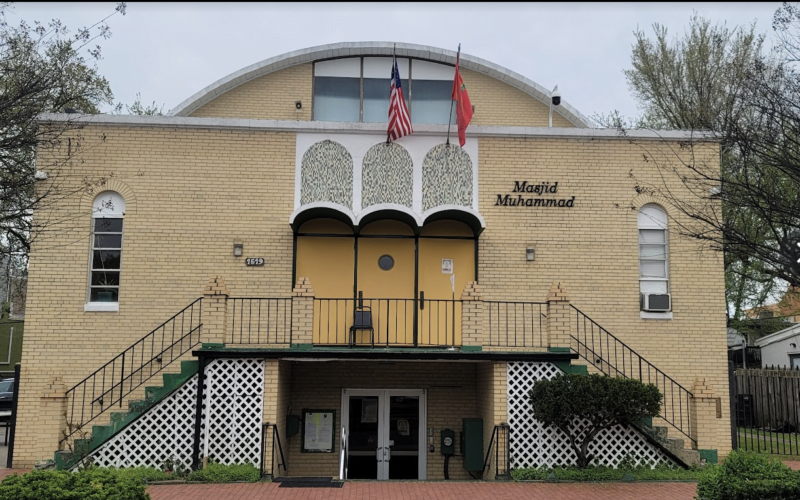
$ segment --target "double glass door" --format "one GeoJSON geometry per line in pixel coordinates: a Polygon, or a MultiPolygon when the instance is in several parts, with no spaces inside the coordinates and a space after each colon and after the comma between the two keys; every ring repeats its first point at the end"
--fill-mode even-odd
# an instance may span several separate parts
{"type": "Polygon", "coordinates": [[[425,479],[426,456],[424,451],[425,441],[425,390],[355,390],[345,389],[343,393],[343,424],[348,443],[343,455],[344,462],[344,479],[425,479]]]}

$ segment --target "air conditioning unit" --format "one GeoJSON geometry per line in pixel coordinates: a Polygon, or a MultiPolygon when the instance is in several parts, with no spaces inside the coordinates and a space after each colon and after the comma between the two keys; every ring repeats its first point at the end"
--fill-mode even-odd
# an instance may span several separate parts
{"type": "Polygon", "coordinates": [[[652,312],[669,312],[671,309],[671,298],[670,294],[641,294],[641,310],[652,312]]]}

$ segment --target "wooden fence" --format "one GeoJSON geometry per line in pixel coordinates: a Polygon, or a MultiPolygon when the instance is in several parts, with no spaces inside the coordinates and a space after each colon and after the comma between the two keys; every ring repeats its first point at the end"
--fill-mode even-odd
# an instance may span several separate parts
{"type": "Polygon", "coordinates": [[[735,423],[737,427],[765,429],[780,432],[796,432],[800,427],[800,370],[782,369],[736,369],[735,374],[735,423]]]}

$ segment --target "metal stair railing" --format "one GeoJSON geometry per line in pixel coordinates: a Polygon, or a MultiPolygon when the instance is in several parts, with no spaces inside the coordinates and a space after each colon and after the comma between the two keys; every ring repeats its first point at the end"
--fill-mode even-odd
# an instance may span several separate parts
{"type": "Polygon", "coordinates": [[[490,464],[489,459],[493,446],[495,450],[495,479],[500,478],[510,479],[510,448],[509,444],[510,432],[510,427],[507,423],[503,423],[494,426],[485,457],[482,471],[485,473],[490,464]],[[501,467],[501,446],[502,448],[502,461],[503,467],[501,467]]]}
{"type": "Polygon", "coordinates": [[[200,343],[202,321],[202,297],[193,302],[139,340],[70,389],[66,391],[67,405],[67,428],[59,442],[60,446],[115,405],[122,407],[123,399],[177,359],[200,343]]]}
{"type": "Polygon", "coordinates": [[[662,392],[663,400],[659,417],[672,427],[695,443],[689,409],[690,401],[694,394],[640,355],[574,306],[570,305],[575,314],[574,319],[575,333],[570,335],[572,340],[571,350],[577,354],[607,376],[620,376],[655,385],[662,392]]]}

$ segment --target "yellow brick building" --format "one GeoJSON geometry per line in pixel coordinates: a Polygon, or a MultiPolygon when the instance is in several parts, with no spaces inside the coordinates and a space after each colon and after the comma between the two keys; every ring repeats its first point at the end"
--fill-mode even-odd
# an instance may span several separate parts
{"type": "MultiPolygon", "coordinates": [[[[446,139],[456,53],[431,47],[397,43],[397,59],[415,133],[388,144],[386,137],[392,43],[341,43],[297,51],[256,63],[203,89],[165,116],[46,115],[42,127],[76,124],[56,149],[38,152],[37,164],[47,175],[38,185],[64,194],[33,216],[47,225],[32,247],[14,467],[29,467],[49,459],[66,468],[89,456],[102,466],[159,465],[169,457],[197,467],[208,457],[225,462],[251,461],[273,476],[322,476],[353,479],[493,479],[515,468],[574,461],[560,434],[533,421],[525,395],[536,381],[564,372],[598,372],[656,383],[666,397],[655,427],[610,430],[595,453],[599,462],[614,465],[626,455],[653,463],[713,460],[730,450],[722,258],[677,235],[682,213],[638,187],[663,181],[653,163],[692,160],[717,163],[718,144],[677,132],[614,131],[595,128],[564,100],[552,106],[551,92],[523,76],[479,58],[461,55],[461,73],[475,110],[464,147],[446,139]]],[[[670,189],[680,194],[679,179],[667,179],[670,189]]]]}

